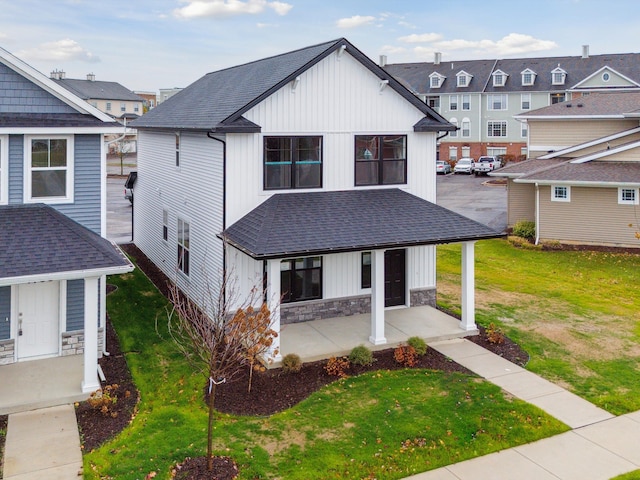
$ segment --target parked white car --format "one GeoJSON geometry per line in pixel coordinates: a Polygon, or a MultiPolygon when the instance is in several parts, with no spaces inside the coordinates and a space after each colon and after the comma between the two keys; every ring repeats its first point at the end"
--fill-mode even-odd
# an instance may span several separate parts
{"type": "Polygon", "coordinates": [[[461,173],[466,173],[470,175],[474,173],[474,160],[471,158],[463,157],[457,162],[454,168],[454,174],[461,173]]]}
{"type": "Polygon", "coordinates": [[[475,175],[477,176],[481,174],[487,174],[496,169],[501,168],[501,162],[497,157],[493,156],[481,156],[475,164],[474,167],[475,175]]]}

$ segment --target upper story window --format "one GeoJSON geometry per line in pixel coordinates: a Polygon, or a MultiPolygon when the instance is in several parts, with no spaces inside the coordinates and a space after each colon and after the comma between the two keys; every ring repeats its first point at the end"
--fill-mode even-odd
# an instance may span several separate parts
{"type": "Polygon", "coordinates": [[[570,202],[570,186],[558,186],[556,185],[551,187],[551,201],[564,202],[570,202]]]}
{"type": "Polygon", "coordinates": [[[25,202],[37,202],[68,203],[73,202],[73,182],[74,178],[73,167],[74,163],[73,140],[73,136],[53,136],[47,137],[25,136],[25,149],[24,153],[25,165],[25,202]]]}
{"type": "Polygon", "coordinates": [[[190,271],[190,223],[178,217],[177,232],[177,263],[179,271],[188,276],[190,271]]]}
{"type": "Polygon", "coordinates": [[[489,94],[488,97],[488,110],[507,110],[507,94],[489,94]]]}
{"type": "MultiPolygon", "coordinates": [[[[458,122],[456,118],[451,118],[449,121],[450,123],[456,127],[458,127],[458,122]]],[[[455,130],[450,132],[450,137],[453,138],[457,138],[458,136],[458,130],[455,130]]]]}
{"type": "Polygon", "coordinates": [[[136,104],[134,106],[134,112],[139,112],[139,106],[140,105],[136,104]]]}
{"type": "Polygon", "coordinates": [[[8,136],[0,136],[0,205],[7,204],[8,202],[8,136]]]}
{"type": "Polygon", "coordinates": [[[532,70],[528,68],[521,72],[521,80],[522,86],[530,86],[534,85],[536,76],[536,73],[532,70]]]}
{"type": "Polygon", "coordinates": [[[453,111],[458,110],[458,95],[449,95],[449,110],[453,111]]]}
{"type": "Polygon", "coordinates": [[[551,74],[552,76],[552,84],[555,85],[565,85],[566,75],[568,73],[558,66],[556,69],[552,70],[551,74]]]}
{"type": "Polygon", "coordinates": [[[163,214],[162,237],[162,238],[165,242],[168,241],[168,234],[169,214],[167,210],[163,209],[162,215],[163,214]]]}
{"type": "Polygon", "coordinates": [[[490,137],[507,137],[507,121],[489,121],[488,126],[487,135],[490,137]]]}
{"type": "MultiPolygon", "coordinates": [[[[467,118],[462,119],[461,130],[462,137],[470,137],[470,120],[467,118]]],[[[464,156],[468,156],[470,155],[466,155],[464,156]]]]}
{"type": "Polygon", "coordinates": [[[521,109],[524,110],[530,110],[531,108],[531,94],[529,93],[525,93],[521,94],[521,109]]]}
{"type": "Polygon", "coordinates": [[[550,103],[553,104],[564,102],[566,97],[564,92],[559,92],[561,93],[551,93],[550,96],[550,103]]]}
{"type": "Polygon", "coordinates": [[[180,166],[180,150],[181,134],[177,131],[175,134],[175,166],[178,167],[180,166]]]}
{"type": "Polygon", "coordinates": [[[436,110],[440,109],[440,97],[438,96],[427,96],[425,102],[430,107],[436,110]]]}
{"type": "Polygon", "coordinates": [[[527,138],[528,136],[528,124],[523,122],[522,124],[521,122],[521,137],[523,138],[527,138]]]}
{"type": "Polygon", "coordinates": [[[635,205],[639,205],[638,188],[618,188],[618,204],[635,205]]]}
{"type": "Polygon", "coordinates": [[[106,102],[106,111],[111,111],[112,107],[111,104],[111,102],[106,102]]]}
{"type": "Polygon", "coordinates": [[[504,72],[500,70],[498,70],[492,73],[493,81],[493,86],[496,87],[500,87],[505,86],[508,75],[504,72]]]}
{"type": "Polygon", "coordinates": [[[126,103],[122,102],[121,101],[120,107],[120,111],[122,112],[126,112],[126,103]]]}
{"type": "Polygon", "coordinates": [[[430,87],[433,88],[440,88],[444,82],[446,78],[446,77],[436,72],[433,72],[433,73],[429,75],[430,81],[430,87]]]}
{"type": "Polygon", "coordinates": [[[322,187],[322,136],[311,136],[307,137],[264,137],[264,190],[277,189],[318,188],[322,187]]]}
{"type": "Polygon", "coordinates": [[[469,84],[473,76],[464,71],[462,71],[456,74],[457,82],[457,87],[467,87],[469,84]]]}
{"type": "Polygon", "coordinates": [[[470,110],[470,95],[468,94],[463,94],[462,97],[462,110],[470,110]]]}
{"type": "Polygon", "coordinates": [[[283,260],[280,265],[281,277],[281,287],[282,303],[286,303],[316,299],[322,298],[322,257],[306,257],[287,260],[283,260]]]}
{"type": "Polygon", "coordinates": [[[605,82],[609,82],[611,78],[611,76],[609,72],[604,72],[601,77],[604,83],[605,82]]]}
{"type": "Polygon", "coordinates": [[[355,137],[355,186],[402,184],[406,183],[407,165],[407,136],[401,135],[367,136],[361,135],[355,137]]]}

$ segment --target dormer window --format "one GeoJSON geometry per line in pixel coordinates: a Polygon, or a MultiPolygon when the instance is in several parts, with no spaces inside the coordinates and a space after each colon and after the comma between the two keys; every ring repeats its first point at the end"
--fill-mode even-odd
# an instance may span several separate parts
{"type": "Polygon", "coordinates": [[[460,71],[460,72],[456,74],[457,80],[457,87],[467,87],[469,84],[473,76],[464,71],[460,71]]]}
{"type": "Polygon", "coordinates": [[[563,85],[565,84],[566,74],[568,73],[558,66],[558,67],[551,72],[552,76],[552,84],[555,85],[563,85]]]}
{"type": "Polygon", "coordinates": [[[430,87],[433,88],[440,88],[446,78],[446,77],[436,72],[434,72],[429,76],[430,80],[430,87]]]}
{"type": "Polygon", "coordinates": [[[522,84],[522,86],[530,86],[534,85],[536,76],[536,73],[532,70],[527,68],[527,69],[521,72],[522,84]]]}
{"type": "Polygon", "coordinates": [[[498,70],[492,73],[493,81],[493,86],[496,87],[504,87],[508,76],[504,71],[498,70]]]}

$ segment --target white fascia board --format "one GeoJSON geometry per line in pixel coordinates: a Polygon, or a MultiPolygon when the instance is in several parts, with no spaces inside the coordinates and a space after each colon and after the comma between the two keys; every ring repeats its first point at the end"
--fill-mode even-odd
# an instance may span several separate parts
{"type": "Polygon", "coordinates": [[[21,284],[37,282],[52,281],[68,280],[98,277],[105,275],[115,275],[128,273],[134,270],[134,266],[131,264],[125,266],[86,270],[49,273],[14,277],[0,278],[0,287],[21,284]]]}
{"type": "Polygon", "coordinates": [[[87,102],[52,80],[48,77],[32,67],[9,52],[0,47],[0,62],[12,70],[36,84],[50,93],[71,107],[83,113],[90,114],[99,119],[105,122],[112,122],[113,118],[94,107],[87,102]]]}
{"type": "MultiPolygon", "coordinates": [[[[608,70],[613,73],[614,73],[621,78],[636,86],[640,86],[640,84],[632,79],[612,68],[607,65],[605,65],[582,80],[569,89],[569,91],[573,91],[575,89],[581,89],[580,84],[581,85],[587,82],[591,79],[595,77],[603,71],[608,70]]],[[[612,87],[620,87],[620,85],[612,85],[612,87]]],[[[583,88],[589,88],[588,86],[583,88]]]]}
{"type": "Polygon", "coordinates": [[[518,115],[514,116],[515,119],[538,120],[548,121],[549,120],[590,120],[613,119],[623,119],[625,118],[624,114],[613,114],[609,115],[518,115]]]}
{"type": "Polygon", "coordinates": [[[633,143],[616,147],[603,151],[584,156],[571,161],[570,163],[577,164],[585,163],[593,160],[605,157],[622,152],[640,147],[640,141],[638,142],[633,142],[633,143]]]}
{"type": "Polygon", "coordinates": [[[124,128],[120,127],[44,127],[31,127],[27,128],[23,127],[9,127],[7,128],[0,128],[0,134],[36,134],[41,135],[50,134],[54,135],[65,134],[122,134],[124,128]]]}
{"type": "Polygon", "coordinates": [[[543,185],[548,186],[552,185],[571,186],[576,186],[606,188],[616,187],[629,188],[636,188],[640,187],[640,182],[608,182],[596,181],[592,182],[586,181],[556,180],[524,179],[519,178],[513,181],[517,183],[523,183],[543,185]]]}
{"type": "MultiPolygon", "coordinates": [[[[640,126],[632,129],[617,133],[604,137],[599,138],[588,142],[554,151],[553,152],[537,158],[544,159],[549,159],[579,150],[584,148],[588,148],[596,145],[601,144],[627,136],[635,134],[640,132],[640,126]]],[[[535,146],[535,150],[538,151],[553,150],[553,147],[539,146],[535,146]]]]}

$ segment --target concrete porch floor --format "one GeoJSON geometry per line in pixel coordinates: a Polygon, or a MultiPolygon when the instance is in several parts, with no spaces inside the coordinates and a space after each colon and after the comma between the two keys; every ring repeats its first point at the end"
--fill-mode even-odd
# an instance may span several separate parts
{"type": "MultiPolygon", "coordinates": [[[[406,308],[394,308],[385,310],[385,336],[387,343],[380,345],[374,345],[368,340],[371,333],[371,314],[365,314],[281,325],[280,352],[281,358],[290,353],[298,354],[304,362],[326,359],[335,356],[348,355],[354,347],[362,344],[375,351],[393,348],[402,343],[412,336],[419,336],[428,343],[478,334],[477,330],[466,331],[461,328],[459,320],[429,306],[406,308]]],[[[279,367],[279,361],[271,366],[279,367]]]]}
{"type": "Polygon", "coordinates": [[[0,411],[1,415],[66,404],[87,399],[90,394],[82,392],[81,385],[83,378],[83,355],[72,355],[38,360],[26,361],[0,366],[0,411]]]}

